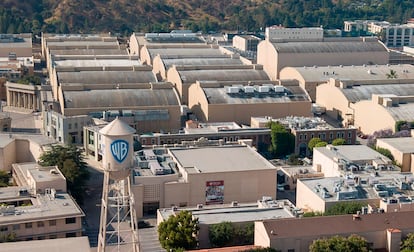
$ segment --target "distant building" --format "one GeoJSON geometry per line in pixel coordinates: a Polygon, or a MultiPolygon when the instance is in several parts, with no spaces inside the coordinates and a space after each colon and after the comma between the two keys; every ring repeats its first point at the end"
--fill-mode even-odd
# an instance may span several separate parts
{"type": "Polygon", "coordinates": [[[380,37],[384,42],[386,46],[390,47],[394,47],[401,48],[404,46],[414,46],[414,23],[400,24],[390,23],[386,21],[366,20],[357,20],[355,21],[344,21],[344,27],[345,31],[364,31],[380,37]]]}
{"type": "Polygon", "coordinates": [[[42,109],[41,96],[41,85],[32,85],[15,83],[11,82],[6,82],[7,101],[7,105],[4,109],[6,110],[22,112],[27,112],[25,113],[39,111],[42,109]]]}
{"type": "Polygon", "coordinates": [[[4,77],[11,81],[14,81],[21,78],[24,74],[33,74],[34,68],[34,61],[32,53],[32,34],[26,33],[28,34],[0,34],[0,77],[4,77]]]}
{"type": "Polygon", "coordinates": [[[274,42],[266,39],[258,44],[257,64],[262,64],[271,81],[280,78],[280,71],[285,67],[311,67],[315,66],[344,65],[382,64],[387,64],[389,60],[389,54],[387,49],[378,39],[365,37],[366,38],[326,38],[322,41],[314,42],[315,41],[293,42],[274,42]]]}
{"type": "Polygon", "coordinates": [[[233,38],[233,47],[243,51],[252,51],[256,52],[257,50],[257,46],[262,39],[252,35],[238,35],[233,38]]]}
{"type": "Polygon", "coordinates": [[[276,41],[282,42],[295,41],[322,41],[324,37],[324,32],[323,28],[317,27],[292,28],[287,28],[280,26],[274,26],[266,27],[265,32],[265,36],[266,40],[277,42],[276,41]]]}
{"type": "Polygon", "coordinates": [[[343,128],[331,126],[325,121],[319,117],[288,116],[283,118],[259,117],[252,117],[251,127],[264,127],[271,121],[278,122],[286,127],[295,137],[295,148],[294,153],[303,156],[308,156],[310,153],[308,146],[309,141],[313,138],[319,138],[323,141],[330,143],[334,140],[339,138],[344,139],[346,144],[354,145],[356,142],[357,129],[353,127],[343,128]]]}

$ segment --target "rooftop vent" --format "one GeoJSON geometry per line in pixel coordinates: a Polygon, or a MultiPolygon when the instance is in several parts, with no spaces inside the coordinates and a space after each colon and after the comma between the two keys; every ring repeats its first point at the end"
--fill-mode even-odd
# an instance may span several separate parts
{"type": "Polygon", "coordinates": [[[238,201],[232,201],[231,204],[232,207],[234,207],[238,206],[238,201]]]}

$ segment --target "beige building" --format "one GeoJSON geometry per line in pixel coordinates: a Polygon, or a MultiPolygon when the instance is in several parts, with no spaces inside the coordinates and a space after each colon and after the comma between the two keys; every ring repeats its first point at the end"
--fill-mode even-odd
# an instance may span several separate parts
{"type": "Polygon", "coordinates": [[[19,79],[22,75],[29,74],[33,74],[34,66],[34,61],[32,53],[32,34],[28,33],[23,34],[0,34],[0,77],[5,77],[9,80],[14,80],[19,79]]]}
{"type": "Polygon", "coordinates": [[[240,203],[252,202],[264,196],[276,197],[276,168],[248,145],[226,145],[218,146],[218,141],[201,140],[195,143],[187,143],[187,146],[167,148],[144,149],[135,159],[138,167],[133,170],[133,184],[132,189],[134,194],[137,217],[154,213],[157,209],[174,206],[183,207],[188,206],[224,204],[236,201],[240,203]]]}
{"type": "MultiPolygon", "coordinates": [[[[177,208],[179,207],[159,209],[157,212],[157,223],[159,224],[167,219],[171,216],[177,214],[181,211],[191,211],[193,218],[198,218],[199,224],[199,230],[197,236],[199,244],[199,248],[212,248],[209,239],[209,229],[210,225],[219,224],[223,222],[231,222],[234,227],[243,227],[256,221],[273,219],[276,215],[279,218],[293,218],[301,215],[302,213],[296,209],[294,205],[289,200],[274,200],[270,197],[264,196],[255,203],[240,203],[235,201],[229,204],[215,205],[204,205],[200,204],[195,207],[191,207],[177,208]]],[[[239,251],[237,248],[231,247],[232,250],[239,251]]]]}
{"type": "MultiPolygon", "coordinates": [[[[189,106],[189,96],[188,92],[190,85],[196,83],[196,81],[214,81],[218,82],[235,81],[245,82],[252,81],[250,82],[259,81],[270,81],[262,66],[258,65],[236,65],[232,66],[185,66],[184,67],[178,66],[174,66],[167,71],[167,80],[172,83],[173,83],[181,98],[181,103],[189,106]]],[[[228,119],[224,120],[228,122],[228,119]]]]}
{"type": "MultiPolygon", "coordinates": [[[[42,55],[46,62],[47,68],[50,74],[53,67],[53,56],[57,54],[62,54],[62,50],[65,51],[63,54],[77,54],[75,55],[84,54],[86,50],[88,54],[95,54],[100,55],[99,50],[115,50],[118,55],[121,48],[118,41],[116,37],[111,36],[107,34],[55,34],[43,33],[41,38],[42,48],[42,55]]],[[[106,55],[113,54],[113,51],[107,51],[106,55]]],[[[125,54],[128,52],[124,49],[125,54]]]]}
{"type": "Polygon", "coordinates": [[[262,39],[252,35],[237,35],[233,37],[232,44],[233,42],[233,47],[239,50],[244,51],[252,51],[256,52],[257,51],[257,47],[259,43],[262,39]]]}
{"type": "Polygon", "coordinates": [[[404,137],[400,138],[383,138],[377,139],[376,143],[376,147],[384,148],[390,151],[393,156],[396,163],[401,166],[401,170],[404,172],[413,172],[414,166],[413,162],[414,162],[413,154],[414,152],[414,138],[410,137],[404,137]]]}
{"type": "Polygon", "coordinates": [[[317,94],[316,103],[326,108],[326,112],[330,117],[338,119],[345,125],[353,125],[366,134],[371,134],[375,131],[386,129],[396,130],[396,122],[401,121],[413,121],[410,111],[411,103],[411,98],[413,94],[413,84],[412,80],[393,81],[391,80],[368,83],[355,83],[352,81],[342,81],[331,79],[329,83],[323,84],[317,87],[317,94]]]}
{"type": "Polygon", "coordinates": [[[266,27],[265,32],[265,36],[266,40],[273,41],[281,41],[279,42],[286,41],[322,41],[324,36],[324,32],[323,28],[319,27],[314,27],[292,28],[286,28],[281,26],[273,25],[275,26],[266,27]]]}
{"type": "Polygon", "coordinates": [[[408,84],[406,85],[396,85],[390,89],[388,94],[372,94],[371,100],[365,100],[357,102],[353,106],[355,111],[354,124],[359,130],[365,134],[372,134],[376,131],[384,129],[389,129],[394,132],[398,132],[397,125],[398,122],[410,122],[414,121],[414,94],[411,95],[413,84],[408,84]]]}
{"type": "Polygon", "coordinates": [[[331,78],[336,79],[342,82],[368,85],[371,84],[385,84],[408,83],[412,80],[414,80],[414,66],[405,64],[406,65],[371,65],[349,66],[325,66],[303,67],[286,67],[281,70],[280,75],[280,79],[293,79],[298,81],[300,86],[307,90],[313,101],[316,101],[316,96],[317,86],[328,83],[331,78]],[[398,80],[394,79],[390,80],[387,76],[391,70],[396,71],[398,80]]]}
{"type": "Polygon", "coordinates": [[[30,85],[8,82],[6,83],[7,101],[7,105],[4,110],[16,111],[29,113],[31,112],[40,111],[42,107],[41,100],[41,85],[30,85]]]}
{"type": "Polygon", "coordinates": [[[386,47],[375,38],[333,38],[326,39],[322,42],[272,42],[268,40],[262,41],[258,46],[257,63],[262,65],[271,80],[275,80],[280,78],[280,71],[285,67],[304,67],[338,65],[352,65],[375,64],[387,64],[389,60],[389,55],[386,47]]]}
{"type": "Polygon", "coordinates": [[[134,33],[130,36],[129,43],[129,55],[140,55],[141,51],[144,46],[149,46],[180,47],[184,48],[186,47],[190,47],[204,46],[206,42],[201,35],[197,33],[193,33],[187,30],[176,30],[169,33],[134,33]]]}
{"type": "Polygon", "coordinates": [[[401,240],[409,234],[414,232],[414,223],[411,217],[414,212],[388,212],[390,213],[373,214],[351,215],[328,216],[320,217],[293,219],[278,219],[261,221],[255,222],[255,240],[254,245],[264,247],[270,247],[279,250],[283,252],[294,251],[304,252],[309,251],[309,247],[313,240],[332,237],[337,235],[347,237],[353,234],[359,235],[365,238],[373,251],[378,250],[390,252],[399,252],[401,240]]]}
{"type": "Polygon", "coordinates": [[[296,206],[306,211],[324,212],[332,206],[340,202],[360,202],[365,204],[369,204],[380,211],[394,211],[395,208],[399,211],[411,211],[413,208],[412,198],[414,194],[412,189],[414,178],[412,173],[402,172],[398,167],[393,165],[389,159],[377,152],[364,145],[332,146],[328,145],[327,147],[314,148],[313,170],[324,173],[324,178],[303,178],[297,180],[296,195],[296,206]]]}
{"type": "Polygon", "coordinates": [[[34,194],[24,187],[8,187],[0,189],[0,202],[2,205],[0,208],[1,216],[0,221],[1,235],[14,234],[16,241],[33,240],[39,240],[72,237],[78,237],[82,235],[82,219],[85,215],[81,209],[69,194],[65,193],[59,193],[52,189],[43,194],[34,194]]]}
{"type": "Polygon", "coordinates": [[[238,54],[226,55],[227,54],[216,55],[203,55],[197,54],[194,50],[194,55],[174,55],[162,56],[159,54],[154,57],[153,62],[153,71],[156,75],[158,80],[163,80],[167,79],[167,71],[174,66],[216,66],[239,65],[244,65],[238,54]]]}
{"type": "Polygon", "coordinates": [[[35,135],[23,134],[23,135],[7,133],[2,133],[4,134],[0,134],[0,170],[4,170],[8,172],[12,171],[12,164],[17,163],[33,162],[37,161],[40,156],[48,145],[56,142],[42,135],[35,135]]]}
{"type": "Polygon", "coordinates": [[[48,190],[52,188],[56,190],[56,192],[66,192],[66,179],[57,166],[44,167],[33,162],[26,163],[18,163],[12,164],[12,171],[13,179],[14,183],[19,186],[27,188],[31,192],[38,194],[44,194],[48,190]]]}
{"type": "Polygon", "coordinates": [[[41,240],[27,241],[11,242],[3,243],[0,248],[0,252],[19,252],[23,251],[40,252],[48,251],[71,252],[75,251],[80,252],[90,252],[91,250],[87,236],[81,237],[63,238],[57,239],[41,240]]]}
{"type": "Polygon", "coordinates": [[[268,116],[275,118],[281,118],[289,115],[304,116],[310,116],[311,110],[311,102],[307,94],[301,87],[291,85],[287,86],[277,85],[273,82],[267,81],[236,82],[224,81],[199,81],[189,87],[189,101],[188,105],[198,120],[205,122],[233,121],[237,123],[249,125],[251,122],[251,117],[268,116]]]}

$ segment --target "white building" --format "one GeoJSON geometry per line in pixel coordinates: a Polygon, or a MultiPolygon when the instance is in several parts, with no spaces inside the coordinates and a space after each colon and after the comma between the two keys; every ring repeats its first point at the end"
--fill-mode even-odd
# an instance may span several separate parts
{"type": "Polygon", "coordinates": [[[322,27],[315,27],[293,28],[287,28],[280,26],[276,26],[266,27],[265,36],[266,40],[275,41],[310,41],[308,40],[315,41],[322,41],[324,32],[322,27]]]}

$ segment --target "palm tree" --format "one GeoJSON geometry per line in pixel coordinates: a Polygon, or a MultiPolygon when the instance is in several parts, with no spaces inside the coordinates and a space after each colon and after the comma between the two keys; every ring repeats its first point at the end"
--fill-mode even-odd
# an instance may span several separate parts
{"type": "Polygon", "coordinates": [[[387,78],[390,79],[394,79],[398,78],[397,72],[395,70],[391,69],[390,68],[390,72],[386,74],[387,78]]]}

